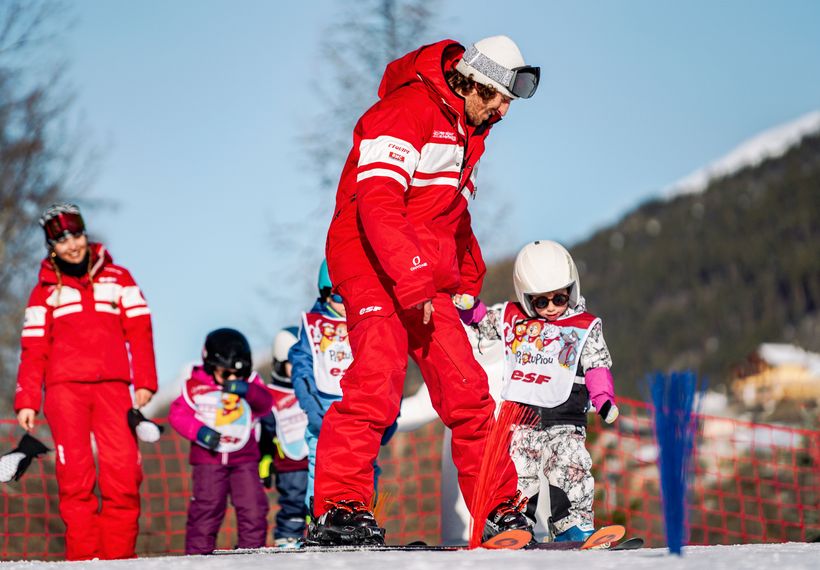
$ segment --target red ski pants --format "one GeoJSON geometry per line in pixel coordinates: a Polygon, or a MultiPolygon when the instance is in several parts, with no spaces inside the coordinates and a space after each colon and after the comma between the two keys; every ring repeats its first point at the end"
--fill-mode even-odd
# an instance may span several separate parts
{"type": "Polygon", "coordinates": [[[118,380],[92,383],[67,382],[50,386],[46,389],[44,411],[53,437],[56,456],[56,471],[59,493],[59,510],[66,527],[66,558],[70,560],[134,558],[140,509],[139,486],[143,478],[136,441],[127,423],[127,412],[132,405],[129,385],[118,380]],[[90,440],[93,431],[99,465],[99,486],[101,505],[94,491],[97,473],[90,440]]]}
{"type": "MultiPolygon", "coordinates": [[[[472,355],[472,349],[449,295],[441,293],[433,301],[434,311],[430,325],[423,325],[421,310],[404,311],[385,317],[369,317],[357,323],[349,332],[354,361],[342,379],[343,399],[332,404],[323,421],[317,448],[314,512],[317,517],[328,509],[327,501],[357,500],[369,505],[373,494],[373,464],[379,451],[382,434],[395,420],[399,412],[406,372],[408,352],[419,366],[430,393],[432,404],[443,421],[452,431],[452,454],[458,473],[459,484],[468,506],[472,510],[473,496],[484,450],[485,440],[493,424],[495,404],[489,393],[487,375],[472,355]]],[[[514,495],[517,487],[516,470],[506,454],[503,466],[494,477],[498,483],[493,505],[514,495]]],[[[339,292],[347,299],[343,283],[339,292]]]]}

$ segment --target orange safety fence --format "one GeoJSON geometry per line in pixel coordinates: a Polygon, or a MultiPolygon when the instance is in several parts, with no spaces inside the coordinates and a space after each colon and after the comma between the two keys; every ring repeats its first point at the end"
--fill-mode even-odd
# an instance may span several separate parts
{"type": "MultiPolygon", "coordinates": [[[[689,508],[690,544],[724,544],[763,542],[808,541],[820,536],[820,432],[745,422],[727,418],[701,416],[700,431],[696,444],[689,508]]],[[[588,445],[594,461],[596,523],[619,523],[627,525],[629,536],[643,536],[650,547],[665,545],[651,406],[639,401],[620,400],[621,416],[614,426],[604,426],[591,414],[588,445]]],[[[437,422],[410,433],[397,433],[378,459],[382,468],[380,518],[391,544],[422,540],[432,543],[440,542],[440,485],[442,426],[437,422]]],[[[62,559],[64,555],[63,525],[59,515],[53,453],[34,461],[20,482],[0,484],[0,560],[62,559]]],[[[189,443],[168,429],[157,444],[140,444],[145,477],[141,490],[142,511],[137,551],[141,556],[183,553],[186,515],[191,486],[187,459],[189,443]]],[[[23,433],[13,419],[0,420],[0,454],[12,449],[23,433]]],[[[231,548],[237,539],[233,509],[229,507],[217,547],[231,548]]],[[[271,529],[277,508],[275,490],[270,492],[269,525],[271,529]]],[[[42,424],[36,435],[48,446],[52,445],[47,427],[42,424]]]]}

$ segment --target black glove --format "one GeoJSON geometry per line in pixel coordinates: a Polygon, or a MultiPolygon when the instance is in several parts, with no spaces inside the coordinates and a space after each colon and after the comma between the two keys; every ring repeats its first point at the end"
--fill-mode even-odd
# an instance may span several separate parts
{"type": "Polygon", "coordinates": [[[196,437],[197,443],[210,450],[215,450],[219,445],[221,436],[219,432],[207,426],[203,425],[198,431],[196,437]]]}
{"type": "Polygon", "coordinates": [[[224,383],[223,390],[225,392],[235,394],[241,397],[245,397],[247,393],[249,385],[247,381],[238,379],[229,380],[224,383]]]}
{"type": "Polygon", "coordinates": [[[144,417],[139,409],[133,408],[127,412],[127,418],[129,426],[139,440],[148,443],[154,443],[159,440],[161,434],[165,428],[144,417]]]}
{"type": "Polygon", "coordinates": [[[20,441],[16,449],[0,457],[0,482],[16,481],[20,479],[30,464],[33,458],[51,450],[31,435],[25,434],[20,441]]]}

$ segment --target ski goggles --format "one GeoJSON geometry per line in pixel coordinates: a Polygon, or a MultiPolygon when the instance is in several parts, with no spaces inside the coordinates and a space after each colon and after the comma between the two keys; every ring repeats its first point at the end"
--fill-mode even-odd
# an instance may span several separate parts
{"type": "Polygon", "coordinates": [[[76,213],[64,213],[57,214],[45,221],[43,226],[46,236],[47,242],[51,244],[63,241],[70,236],[78,237],[85,234],[85,225],[81,215],[76,213]]]}
{"type": "Polygon", "coordinates": [[[562,307],[568,304],[570,298],[569,295],[559,293],[554,295],[551,297],[544,296],[534,297],[531,302],[533,307],[537,309],[546,309],[550,303],[557,307],[562,307]]]}
{"type": "Polygon", "coordinates": [[[466,50],[462,58],[465,64],[506,88],[513,95],[518,98],[528,99],[533,96],[537,89],[540,78],[540,67],[526,65],[511,69],[506,68],[483,54],[473,45],[466,50]]]}

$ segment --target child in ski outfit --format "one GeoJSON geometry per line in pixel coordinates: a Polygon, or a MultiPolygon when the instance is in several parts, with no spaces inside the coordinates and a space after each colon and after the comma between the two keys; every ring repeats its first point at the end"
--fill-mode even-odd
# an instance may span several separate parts
{"type": "MultiPolygon", "coordinates": [[[[538,519],[547,526],[555,541],[583,541],[594,532],[593,510],[594,482],[591,472],[592,460],[585,447],[587,416],[590,401],[606,423],[613,423],[618,415],[611,372],[612,360],[603,336],[601,319],[586,311],[576,267],[569,253],[558,242],[536,241],[525,246],[517,256],[514,268],[514,283],[518,302],[497,305],[488,310],[481,302],[462,313],[464,323],[477,325],[483,336],[498,339],[504,343],[504,382],[501,399],[517,402],[529,408],[538,420],[535,424],[517,426],[509,450],[518,473],[519,491],[530,498],[526,515],[534,522],[538,519]]],[[[465,304],[460,295],[453,302],[465,304]]]]}
{"type": "MultiPolygon", "coordinates": [[[[289,359],[292,364],[292,377],[293,387],[300,405],[309,418],[305,435],[308,445],[308,480],[305,501],[311,515],[313,511],[314,480],[316,464],[316,449],[324,415],[333,403],[342,399],[341,379],[354,360],[347,333],[347,325],[343,300],[339,295],[333,293],[326,261],[323,261],[319,271],[318,282],[319,296],[310,311],[303,314],[297,341],[289,351],[289,359]]],[[[385,432],[381,444],[386,444],[397,428],[395,423],[385,432]]],[[[380,470],[375,464],[374,487],[377,483],[380,470]]]]}
{"type": "Polygon", "coordinates": [[[291,378],[292,366],[288,358],[288,352],[296,342],[297,327],[287,327],[279,332],[274,339],[271,380],[267,387],[274,398],[271,413],[262,418],[262,438],[260,442],[261,459],[259,473],[265,487],[271,488],[275,473],[275,484],[278,495],[279,510],[276,515],[276,522],[273,535],[275,546],[283,548],[296,548],[304,535],[308,510],[305,502],[308,474],[307,452],[308,448],[305,432],[308,420],[295,395],[291,378]]]}
{"type": "Polygon", "coordinates": [[[237,514],[237,548],[258,548],[264,546],[267,530],[268,501],[258,474],[259,455],[257,422],[261,416],[270,412],[273,398],[261,379],[253,372],[250,347],[244,336],[234,329],[222,328],[208,334],[203,351],[203,365],[193,367],[190,377],[184,384],[181,395],[170,405],[169,422],[178,433],[192,442],[189,458],[192,467],[193,491],[187,517],[185,547],[186,554],[208,554],[214,552],[218,531],[224,518],[229,494],[237,514]]]}

